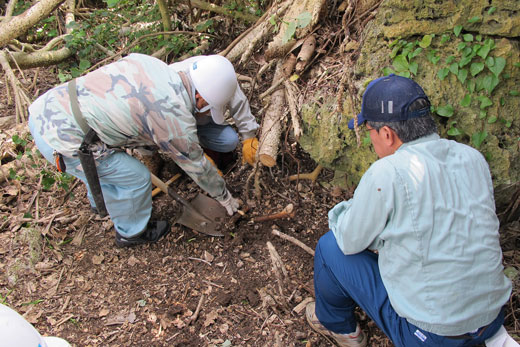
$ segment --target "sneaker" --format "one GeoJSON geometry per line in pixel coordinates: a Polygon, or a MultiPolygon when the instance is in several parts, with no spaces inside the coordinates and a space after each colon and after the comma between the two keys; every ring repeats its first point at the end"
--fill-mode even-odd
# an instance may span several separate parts
{"type": "Polygon", "coordinates": [[[309,302],[306,307],[306,317],[309,324],[315,331],[323,335],[323,336],[332,338],[336,342],[339,347],[365,347],[367,344],[367,340],[366,336],[361,329],[359,325],[356,326],[356,331],[352,333],[348,334],[341,334],[335,333],[329,330],[322,325],[318,319],[315,313],[315,302],[309,302]]]}
{"type": "Polygon", "coordinates": [[[121,235],[116,231],[115,241],[117,247],[128,247],[146,243],[153,243],[158,241],[162,237],[169,233],[171,229],[169,223],[166,221],[150,221],[148,224],[147,229],[142,233],[135,237],[127,238],[121,235]]]}

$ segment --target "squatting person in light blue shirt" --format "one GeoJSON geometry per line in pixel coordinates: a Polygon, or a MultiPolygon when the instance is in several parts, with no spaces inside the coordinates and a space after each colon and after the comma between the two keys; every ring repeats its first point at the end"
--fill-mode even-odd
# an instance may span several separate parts
{"type": "MultiPolygon", "coordinates": [[[[335,206],[329,213],[329,231],[318,241],[314,263],[314,281],[316,301],[307,305],[307,320],[313,329],[336,340],[339,346],[366,346],[367,338],[355,320],[354,309],[358,305],[397,346],[468,346],[481,344],[505,346],[504,341],[515,344],[503,327],[505,305],[513,287],[503,272],[502,254],[499,242],[499,223],[495,211],[492,182],[487,163],[478,151],[466,145],[440,138],[435,123],[430,114],[430,102],[421,87],[411,79],[392,75],[371,81],[363,96],[361,113],[357,117],[359,127],[365,125],[379,159],[364,174],[352,198],[335,206]]],[[[348,127],[355,127],[353,119],[348,127]]]]}

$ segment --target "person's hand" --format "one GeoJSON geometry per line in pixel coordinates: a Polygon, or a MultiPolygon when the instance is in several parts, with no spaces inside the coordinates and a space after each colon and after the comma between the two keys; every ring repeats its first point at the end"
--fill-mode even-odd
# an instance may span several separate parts
{"type": "Polygon", "coordinates": [[[221,170],[219,170],[213,159],[210,157],[205,153],[204,155],[209,162],[214,166],[217,171],[218,174],[222,177],[223,177],[223,174],[221,170]]]}
{"type": "Polygon", "coordinates": [[[226,210],[228,215],[231,216],[238,210],[239,204],[238,200],[233,197],[230,192],[226,188],[226,192],[222,201],[219,200],[219,202],[226,210]]]}
{"type": "Polygon", "coordinates": [[[243,147],[242,151],[243,163],[247,162],[251,165],[254,165],[255,161],[256,154],[258,147],[258,139],[255,137],[251,138],[250,138],[243,141],[243,147]]]}

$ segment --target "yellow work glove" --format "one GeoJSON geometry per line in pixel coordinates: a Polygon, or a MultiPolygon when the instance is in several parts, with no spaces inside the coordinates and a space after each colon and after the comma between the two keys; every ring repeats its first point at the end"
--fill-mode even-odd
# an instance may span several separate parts
{"type": "Polygon", "coordinates": [[[204,155],[209,162],[216,168],[218,174],[222,177],[223,177],[223,173],[218,168],[213,159],[210,157],[205,153],[204,155]]]}
{"type": "Polygon", "coordinates": [[[251,165],[254,165],[256,156],[256,154],[258,147],[258,139],[254,137],[250,138],[243,141],[243,149],[242,151],[243,163],[247,162],[251,165]]]}

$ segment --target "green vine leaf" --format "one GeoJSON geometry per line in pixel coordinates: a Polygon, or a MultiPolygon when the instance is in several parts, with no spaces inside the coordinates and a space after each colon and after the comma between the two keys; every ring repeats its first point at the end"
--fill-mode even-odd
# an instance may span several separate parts
{"type": "Polygon", "coordinates": [[[505,67],[506,61],[503,57],[496,57],[495,60],[494,65],[490,67],[488,67],[491,72],[497,77],[498,77],[505,67]]]}
{"type": "Polygon", "coordinates": [[[520,92],[516,90],[510,90],[509,93],[509,95],[514,96],[519,96],[520,94],[520,92]]]}
{"type": "Polygon", "coordinates": [[[457,38],[459,36],[461,32],[463,27],[461,26],[463,25],[458,25],[454,27],[454,33],[457,38]]]}
{"type": "Polygon", "coordinates": [[[394,60],[392,65],[396,70],[396,71],[400,72],[407,71],[409,68],[409,64],[407,59],[406,56],[402,55],[398,55],[394,60]]]}
{"type": "Polygon", "coordinates": [[[480,110],[479,113],[479,119],[483,119],[486,118],[487,114],[487,111],[485,110],[480,110]]]}
{"type": "Polygon", "coordinates": [[[295,33],[297,24],[296,22],[290,22],[283,36],[282,41],[284,43],[285,43],[289,42],[295,33]]]}
{"type": "Polygon", "coordinates": [[[410,72],[414,75],[417,75],[418,69],[418,63],[416,62],[412,62],[409,64],[409,68],[410,72]]]}
{"type": "Polygon", "coordinates": [[[494,57],[490,56],[489,56],[485,59],[485,63],[488,68],[492,67],[495,63],[494,57]]]}
{"type": "Polygon", "coordinates": [[[489,117],[487,122],[489,123],[487,124],[492,124],[496,122],[499,119],[495,116],[491,116],[492,117],[489,117]]]}
{"type": "Polygon", "coordinates": [[[419,46],[422,48],[426,48],[430,46],[432,41],[432,35],[425,35],[419,43],[419,46]]]}
{"type": "Polygon", "coordinates": [[[468,81],[468,90],[471,92],[469,93],[474,93],[476,86],[476,84],[475,80],[472,79],[468,81]]]}
{"type": "Polygon", "coordinates": [[[311,22],[312,18],[312,16],[310,12],[304,12],[297,16],[297,25],[299,28],[303,28],[307,26],[311,22]]]}
{"type": "Polygon", "coordinates": [[[449,104],[447,105],[438,107],[436,111],[436,113],[440,116],[448,118],[454,115],[454,107],[449,104]]]}
{"type": "Polygon", "coordinates": [[[457,76],[458,80],[463,84],[465,83],[468,73],[469,72],[465,69],[460,69],[457,76]]]}
{"type": "Polygon", "coordinates": [[[451,64],[455,58],[453,55],[451,55],[447,57],[445,61],[446,64],[451,64]]]}
{"type": "Polygon", "coordinates": [[[475,62],[477,63],[472,63],[470,67],[470,71],[472,76],[476,76],[479,73],[484,69],[484,63],[480,62],[475,62]]]}
{"type": "Polygon", "coordinates": [[[452,63],[449,68],[450,72],[457,76],[458,75],[459,67],[457,63],[452,63]]]}
{"type": "Polygon", "coordinates": [[[476,148],[480,148],[480,147],[484,141],[487,136],[488,135],[486,131],[481,131],[483,132],[477,132],[472,135],[472,142],[476,148]]]}
{"type": "Polygon", "coordinates": [[[494,104],[493,103],[487,96],[479,96],[478,99],[479,100],[481,104],[480,105],[480,109],[484,109],[494,104]]]}
{"type": "Polygon", "coordinates": [[[395,74],[395,72],[392,68],[388,67],[384,67],[386,68],[383,68],[383,75],[386,76],[390,75],[391,74],[395,74]]]}
{"type": "Polygon", "coordinates": [[[492,92],[498,84],[499,82],[497,76],[493,75],[486,75],[482,81],[482,87],[489,93],[487,94],[491,94],[492,92]]]}
{"type": "Polygon", "coordinates": [[[441,38],[440,44],[443,44],[450,40],[450,36],[446,34],[443,34],[441,38]]]}
{"type": "Polygon", "coordinates": [[[440,80],[444,80],[446,78],[450,71],[448,68],[443,68],[438,71],[437,75],[440,80]]]}
{"type": "Polygon", "coordinates": [[[415,49],[409,56],[410,59],[414,58],[420,54],[421,53],[423,49],[420,47],[419,47],[415,49]]]}
{"type": "Polygon", "coordinates": [[[493,6],[489,8],[487,12],[488,15],[492,15],[496,10],[496,7],[493,6]]]}
{"type": "Polygon", "coordinates": [[[470,94],[466,94],[464,98],[460,101],[460,105],[463,107],[467,107],[470,106],[471,102],[471,96],[470,94]]]}
{"type": "Polygon", "coordinates": [[[468,23],[475,23],[480,21],[482,19],[478,16],[475,16],[471,18],[468,21],[468,23]]]}
{"type": "Polygon", "coordinates": [[[455,127],[451,127],[453,128],[450,128],[447,132],[448,135],[453,136],[457,136],[462,134],[459,130],[459,129],[455,127]]]}
{"type": "Polygon", "coordinates": [[[472,42],[474,38],[473,35],[468,33],[469,34],[464,34],[463,37],[464,41],[468,42],[472,42]]]}

